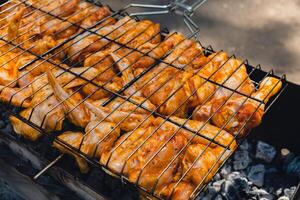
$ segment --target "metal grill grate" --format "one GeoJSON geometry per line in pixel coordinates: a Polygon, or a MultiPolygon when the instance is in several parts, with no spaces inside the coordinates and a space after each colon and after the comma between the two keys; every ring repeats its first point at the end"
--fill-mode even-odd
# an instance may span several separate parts
{"type": "Polygon", "coordinates": [[[17,76],[5,83],[1,83],[1,100],[6,104],[14,126],[18,124],[23,126],[22,130],[15,127],[15,131],[22,135],[29,129],[34,135],[24,136],[34,140],[42,136],[53,140],[55,146],[65,153],[75,156],[80,165],[86,161],[102,168],[108,173],[134,184],[152,197],[163,198],[175,198],[182,186],[189,191],[188,197],[194,199],[204,188],[216,171],[223,165],[252,127],[257,116],[262,116],[279,96],[286,87],[285,77],[276,77],[271,70],[263,77],[259,77],[260,66],[251,67],[247,60],[240,62],[233,56],[227,57],[223,51],[216,52],[210,47],[203,47],[200,43],[192,38],[198,34],[198,30],[187,37],[175,32],[171,33],[166,29],[158,30],[152,22],[129,17],[125,9],[114,11],[101,4],[97,5],[70,0],[63,1],[59,6],[53,6],[57,1],[49,0],[48,4],[37,1],[29,1],[7,2],[1,6],[1,39],[1,66],[4,70],[7,65],[17,66],[17,76]],[[216,104],[203,121],[191,121],[200,109],[212,102],[216,104]],[[76,118],[82,120],[77,111],[83,111],[89,113],[89,128],[76,122],[76,118]],[[86,5],[85,9],[78,9],[69,13],[59,11],[72,3],[86,5]],[[275,77],[276,82],[266,89],[263,96],[255,95],[259,87],[263,87],[268,83],[269,77],[275,77]],[[121,167],[114,167],[111,163],[119,153],[124,153],[125,157],[121,167]],[[95,136],[97,131],[103,131],[103,123],[111,122],[110,130],[106,131],[102,138],[95,136]],[[40,45],[46,49],[40,49],[37,42],[43,42],[48,35],[53,45],[40,45]],[[99,154],[114,134],[118,135],[102,154],[100,159],[99,154]],[[67,141],[63,138],[67,131],[73,131],[73,141],[67,141]],[[49,118],[57,112],[64,112],[50,125],[49,118]],[[236,84],[231,84],[239,73],[247,74],[236,84]],[[98,137],[92,144],[92,148],[87,151],[87,140],[94,140],[91,136],[98,137]],[[248,93],[241,90],[247,84],[252,85],[254,89],[248,93]],[[225,113],[235,101],[239,101],[232,112],[225,113]],[[32,103],[34,97],[42,97],[42,93],[46,95],[42,100],[32,103]],[[62,121],[73,121],[73,126],[64,126],[62,121]],[[40,69],[43,71],[31,79],[27,78],[40,69]],[[74,18],[85,12],[89,13],[74,22],[74,18]],[[45,106],[51,98],[56,100],[54,105],[45,106]],[[207,75],[203,71],[218,66],[207,75]],[[31,31],[35,31],[37,24],[41,29],[31,35],[31,31]],[[235,64],[235,68],[226,74],[229,67],[235,64]],[[224,77],[219,80],[215,77],[223,73],[224,77]],[[226,118],[220,123],[215,123],[221,117],[226,118]],[[232,126],[236,119],[240,120],[238,125],[232,126]],[[52,26],[42,29],[49,21],[52,26]],[[92,23],[85,25],[86,19],[90,19],[92,23]],[[193,68],[194,63],[200,63],[198,68],[193,68]],[[40,111],[42,106],[46,110],[45,114],[40,111]],[[271,94],[275,96],[266,104],[271,94]],[[155,175],[154,180],[149,180],[151,175],[155,175]],[[35,15],[33,22],[28,20],[35,15]],[[223,98],[216,98],[223,93],[223,98]],[[97,60],[89,64],[93,58],[97,60]],[[104,80],[98,81],[102,75],[104,80]],[[88,93],[83,91],[89,87],[88,93]],[[73,143],[77,138],[79,142],[73,143]],[[37,115],[41,120],[37,121],[37,115]]]}

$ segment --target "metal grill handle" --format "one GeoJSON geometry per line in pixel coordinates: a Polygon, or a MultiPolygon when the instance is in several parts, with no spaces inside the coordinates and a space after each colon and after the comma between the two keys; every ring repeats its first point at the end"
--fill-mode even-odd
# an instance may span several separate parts
{"type": "Polygon", "coordinates": [[[173,12],[176,14],[183,16],[183,20],[186,25],[190,31],[194,34],[196,32],[195,37],[198,37],[198,33],[196,33],[199,29],[198,25],[195,23],[191,17],[194,13],[194,11],[204,4],[207,0],[199,0],[189,1],[189,3],[186,2],[186,0],[174,0],[167,4],[163,5],[145,4],[129,4],[128,6],[124,7],[124,10],[131,8],[139,8],[150,9],[150,11],[138,12],[131,13],[128,15],[133,16],[145,16],[152,15],[167,14],[171,12],[173,12]]]}

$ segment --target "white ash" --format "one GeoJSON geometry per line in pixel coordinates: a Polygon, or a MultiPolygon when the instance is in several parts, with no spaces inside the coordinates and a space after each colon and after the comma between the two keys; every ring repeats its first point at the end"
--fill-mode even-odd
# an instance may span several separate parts
{"type": "Polygon", "coordinates": [[[297,157],[286,149],[277,154],[274,147],[262,141],[249,141],[245,140],[240,146],[232,157],[215,176],[212,182],[208,186],[206,191],[201,194],[201,199],[227,200],[236,199],[248,199],[271,200],[275,199],[284,200],[290,200],[296,189],[296,186],[300,178],[296,179],[297,175],[300,171],[300,157],[297,157]],[[257,152],[258,147],[260,150],[257,152]]]}
{"type": "Polygon", "coordinates": [[[277,199],[279,200],[290,200],[290,198],[286,196],[282,196],[277,199]]]}

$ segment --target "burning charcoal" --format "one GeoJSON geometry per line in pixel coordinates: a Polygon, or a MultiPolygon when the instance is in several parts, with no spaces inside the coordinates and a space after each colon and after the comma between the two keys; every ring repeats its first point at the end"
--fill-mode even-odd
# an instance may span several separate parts
{"type": "Polygon", "coordinates": [[[282,196],[277,199],[278,200],[289,200],[291,199],[285,196],[282,196]]]}
{"type": "Polygon", "coordinates": [[[222,189],[222,195],[228,199],[239,199],[239,192],[236,187],[235,187],[233,182],[227,180],[222,183],[221,191],[222,189]]]}
{"type": "Polygon", "coordinates": [[[276,154],[276,151],[274,147],[268,144],[261,141],[258,141],[257,146],[255,157],[259,159],[261,159],[268,163],[272,162],[272,161],[276,154]]]}
{"type": "Polygon", "coordinates": [[[290,188],[285,188],[284,191],[284,195],[290,198],[292,197],[296,190],[296,187],[295,186],[290,188]]]}
{"type": "Polygon", "coordinates": [[[288,165],[286,171],[287,173],[292,175],[295,176],[300,179],[300,156],[298,156],[294,158],[288,165]]]}
{"type": "Polygon", "coordinates": [[[240,172],[234,172],[230,174],[229,173],[227,180],[228,178],[228,180],[233,182],[235,187],[240,191],[248,191],[249,189],[249,184],[248,180],[244,177],[243,176],[240,172]]]}
{"type": "Polygon", "coordinates": [[[227,177],[228,180],[232,181],[236,179],[241,177],[241,176],[240,172],[235,171],[231,173],[227,176],[227,177]]]}
{"type": "Polygon", "coordinates": [[[258,186],[262,186],[264,182],[265,166],[262,164],[257,164],[259,165],[255,165],[251,167],[249,172],[248,175],[248,179],[254,184],[258,186]]]}
{"type": "Polygon", "coordinates": [[[0,129],[4,128],[5,126],[5,122],[1,120],[0,123],[0,129]]]}
{"type": "Polygon", "coordinates": [[[222,180],[217,181],[212,184],[212,188],[213,186],[217,192],[220,192],[222,183],[225,181],[224,179],[222,180]]]}
{"type": "Polygon", "coordinates": [[[223,200],[223,198],[219,193],[215,198],[214,200],[223,200]]]}
{"type": "Polygon", "coordinates": [[[248,151],[238,151],[234,154],[234,158],[233,165],[234,170],[239,170],[246,169],[251,162],[251,159],[250,159],[248,151]]]}
{"type": "Polygon", "coordinates": [[[276,190],[275,194],[278,196],[280,196],[282,194],[283,190],[284,189],[280,188],[276,190]]]}
{"type": "Polygon", "coordinates": [[[230,165],[226,165],[221,169],[220,173],[223,178],[226,178],[228,174],[232,173],[231,172],[231,166],[230,165]]]}
{"type": "Polygon", "coordinates": [[[250,149],[250,145],[246,139],[239,147],[240,150],[248,151],[250,149]]]}
{"type": "Polygon", "coordinates": [[[214,185],[209,185],[207,188],[207,192],[208,192],[206,196],[206,197],[210,197],[211,198],[215,197],[220,190],[219,188],[212,186],[214,185]]]}
{"type": "Polygon", "coordinates": [[[249,193],[251,193],[256,196],[259,198],[257,199],[261,199],[272,200],[274,199],[274,196],[266,191],[262,189],[253,188],[255,189],[249,193]]]}
{"type": "Polygon", "coordinates": [[[218,173],[216,173],[213,179],[215,181],[217,181],[221,179],[221,175],[218,173]]]}

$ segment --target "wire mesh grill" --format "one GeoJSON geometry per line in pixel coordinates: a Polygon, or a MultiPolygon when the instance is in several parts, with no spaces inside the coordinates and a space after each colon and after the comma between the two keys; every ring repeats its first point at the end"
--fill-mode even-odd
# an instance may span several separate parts
{"type": "Polygon", "coordinates": [[[286,87],[285,77],[276,77],[271,70],[263,77],[259,77],[260,66],[251,67],[247,60],[241,61],[234,56],[229,56],[224,52],[214,52],[211,47],[203,47],[200,42],[193,39],[197,32],[188,36],[175,32],[169,33],[167,29],[160,29],[159,25],[148,20],[141,20],[129,17],[125,10],[113,11],[107,6],[72,0],[58,2],[49,0],[42,3],[38,1],[24,1],[8,2],[2,5],[0,12],[1,40],[0,48],[1,68],[0,78],[1,84],[1,101],[7,104],[7,108],[11,115],[10,119],[15,131],[26,138],[36,140],[42,136],[54,140],[53,145],[61,151],[74,156],[82,172],[86,172],[88,168],[87,162],[97,165],[109,173],[135,185],[153,197],[164,199],[189,198],[194,199],[234,151],[239,143],[249,133],[250,129],[258,125],[263,115],[286,87]],[[66,126],[65,121],[71,122],[72,125],[66,126]]]}

